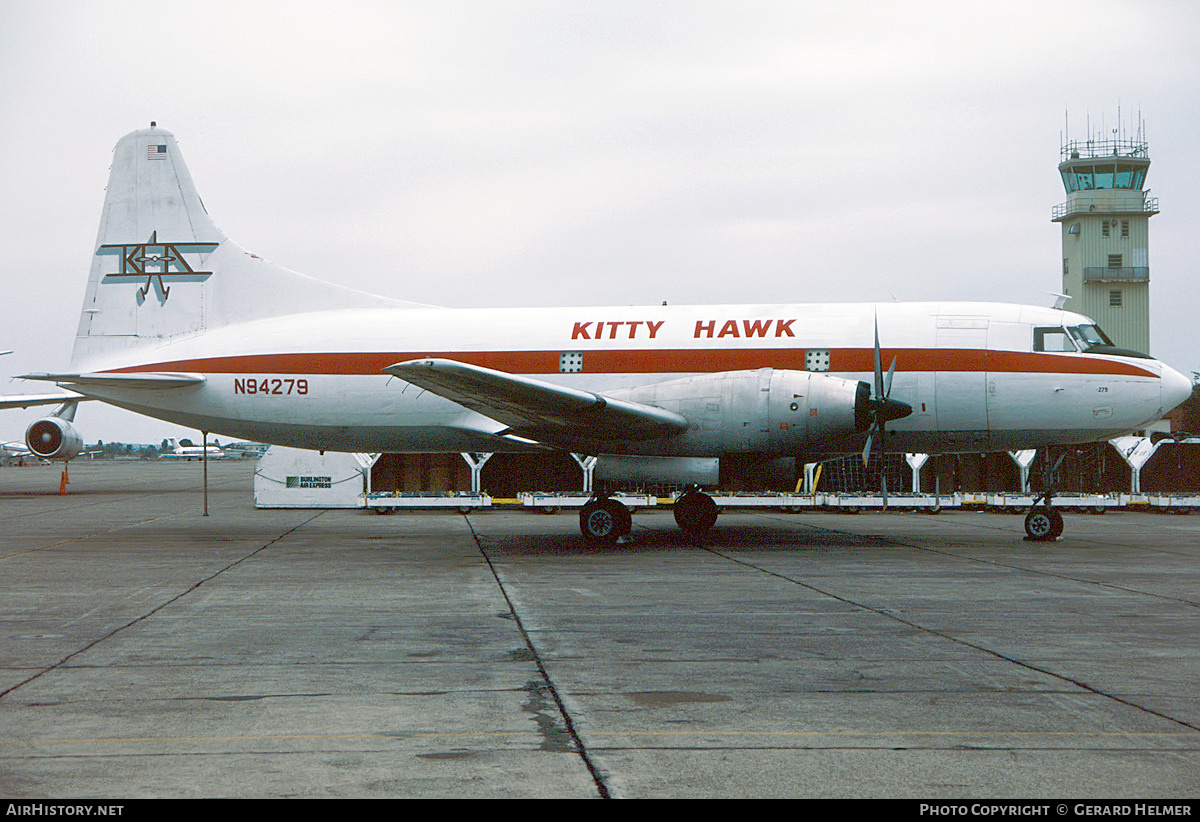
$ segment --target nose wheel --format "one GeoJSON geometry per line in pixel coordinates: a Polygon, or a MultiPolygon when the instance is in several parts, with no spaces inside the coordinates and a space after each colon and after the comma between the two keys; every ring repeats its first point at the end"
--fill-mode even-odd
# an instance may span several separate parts
{"type": "Polygon", "coordinates": [[[1054,541],[1063,533],[1064,524],[1062,516],[1052,508],[1045,506],[1040,506],[1030,510],[1025,519],[1025,528],[1028,540],[1039,541],[1054,541]]]}

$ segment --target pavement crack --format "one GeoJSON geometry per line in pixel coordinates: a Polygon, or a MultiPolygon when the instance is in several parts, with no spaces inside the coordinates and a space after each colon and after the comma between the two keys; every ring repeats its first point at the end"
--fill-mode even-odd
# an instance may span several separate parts
{"type": "Polygon", "coordinates": [[[542,750],[566,752],[576,751],[587,769],[601,798],[609,799],[611,795],[607,782],[600,768],[594,760],[577,729],[558,689],[549,674],[542,658],[522,620],[499,572],[485,548],[470,519],[463,515],[482,557],[487,564],[509,608],[509,612],[521,635],[531,659],[537,668],[542,681],[529,683],[525,689],[530,698],[523,707],[534,714],[543,738],[542,750]],[[547,712],[551,702],[557,711],[561,724],[547,712]]]}
{"type": "MultiPolygon", "coordinates": [[[[993,649],[907,619],[888,609],[869,605],[818,587],[795,578],[760,566],[712,547],[705,547],[704,550],[730,561],[799,586],[818,594],[834,599],[845,604],[880,616],[928,634],[991,656],[995,658],[1070,684],[1082,690],[1107,698],[1131,708],[1187,728],[1200,731],[1200,725],[1195,724],[1135,702],[1129,699],[1088,684],[1078,679],[1020,659],[993,649]]],[[[901,546],[908,547],[902,543],[896,543],[901,546]]]]}

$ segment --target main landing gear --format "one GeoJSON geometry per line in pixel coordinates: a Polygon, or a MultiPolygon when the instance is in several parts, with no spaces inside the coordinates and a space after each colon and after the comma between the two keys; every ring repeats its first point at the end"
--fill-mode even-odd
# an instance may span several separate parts
{"type": "MultiPolygon", "coordinates": [[[[579,517],[581,533],[589,543],[600,546],[615,545],[618,539],[629,534],[632,526],[631,514],[623,504],[601,493],[589,500],[580,511],[579,517]]],[[[719,512],[713,498],[694,486],[678,498],[674,505],[674,515],[677,525],[691,537],[698,538],[708,531],[715,523],[719,512]]]]}

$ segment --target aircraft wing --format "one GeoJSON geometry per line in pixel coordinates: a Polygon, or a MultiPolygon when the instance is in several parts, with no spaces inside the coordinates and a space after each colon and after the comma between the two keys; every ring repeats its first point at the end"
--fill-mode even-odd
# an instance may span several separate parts
{"type": "Polygon", "coordinates": [[[687,428],[688,421],[679,414],[653,406],[615,399],[598,394],[445,359],[424,359],[398,363],[382,370],[508,426],[511,434],[538,440],[561,441],[565,440],[656,439],[678,434],[687,428]]]}
{"type": "Polygon", "coordinates": [[[59,404],[74,400],[81,400],[85,398],[77,394],[59,392],[54,394],[1,395],[0,396],[0,409],[24,408],[33,406],[59,404]]]}

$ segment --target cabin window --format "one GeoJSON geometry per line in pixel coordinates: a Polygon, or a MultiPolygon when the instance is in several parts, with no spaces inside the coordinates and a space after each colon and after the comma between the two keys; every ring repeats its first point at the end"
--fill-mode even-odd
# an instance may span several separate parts
{"type": "Polygon", "coordinates": [[[1076,348],[1066,329],[1061,327],[1034,328],[1034,351],[1043,352],[1076,352],[1076,348]]]}

